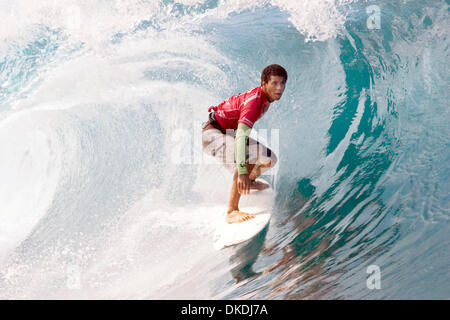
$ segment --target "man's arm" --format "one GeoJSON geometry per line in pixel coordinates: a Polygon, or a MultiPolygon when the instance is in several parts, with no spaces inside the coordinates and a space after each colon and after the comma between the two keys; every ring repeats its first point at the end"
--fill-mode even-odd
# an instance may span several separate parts
{"type": "Polygon", "coordinates": [[[238,175],[244,174],[248,174],[247,166],[246,164],[247,158],[246,153],[247,141],[250,134],[251,128],[246,125],[239,122],[236,134],[234,147],[235,149],[235,158],[238,170],[238,175]]]}

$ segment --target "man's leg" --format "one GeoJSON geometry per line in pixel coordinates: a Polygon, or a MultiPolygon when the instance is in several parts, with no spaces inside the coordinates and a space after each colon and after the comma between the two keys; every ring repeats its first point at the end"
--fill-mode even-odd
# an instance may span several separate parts
{"type": "MultiPolygon", "coordinates": [[[[233,174],[233,180],[228,205],[226,221],[232,223],[245,221],[255,217],[256,216],[240,211],[238,206],[240,198],[240,194],[237,187],[238,173],[233,163],[234,157],[234,135],[222,135],[218,129],[209,129],[207,133],[203,132],[203,150],[222,161],[226,168],[231,170],[233,174]],[[216,143],[209,143],[212,139],[216,143]]],[[[247,164],[247,170],[249,173],[249,179],[255,183],[251,187],[251,189],[263,189],[268,186],[261,183],[255,182],[255,179],[268,169],[275,165],[276,161],[276,157],[271,152],[271,151],[251,138],[249,138],[249,152],[256,158],[260,160],[255,163],[247,164]]]]}
{"type": "Polygon", "coordinates": [[[267,188],[268,184],[254,180],[258,177],[265,171],[276,165],[277,158],[273,152],[268,148],[253,138],[249,137],[248,144],[248,150],[250,158],[250,164],[248,164],[249,179],[253,182],[251,189],[255,189],[260,190],[267,188]]]}
{"type": "MultiPolygon", "coordinates": [[[[237,186],[238,174],[237,169],[235,169],[230,195],[228,206],[226,221],[229,223],[233,223],[242,222],[251,219],[256,216],[239,210],[240,192],[239,194],[237,186]]],[[[247,169],[249,173],[250,171],[249,178],[254,181],[260,174],[268,169],[272,166],[271,162],[264,165],[258,164],[247,164],[247,169]]]]}
{"type": "Polygon", "coordinates": [[[262,190],[263,190],[269,187],[269,185],[260,181],[255,181],[257,177],[258,177],[265,171],[271,167],[271,164],[262,165],[258,163],[253,165],[248,165],[250,168],[250,166],[254,167],[249,172],[249,180],[250,178],[252,184],[249,189],[262,190]]]}

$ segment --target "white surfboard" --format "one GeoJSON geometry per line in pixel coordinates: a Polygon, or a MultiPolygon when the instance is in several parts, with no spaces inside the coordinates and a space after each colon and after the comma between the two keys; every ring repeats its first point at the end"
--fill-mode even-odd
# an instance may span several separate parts
{"type": "Polygon", "coordinates": [[[216,250],[239,244],[251,239],[262,231],[270,221],[272,207],[274,198],[274,193],[271,187],[260,191],[252,189],[249,195],[242,195],[239,205],[240,210],[256,215],[255,218],[239,223],[228,224],[225,220],[225,216],[222,216],[220,221],[217,223],[214,238],[213,245],[216,250]]]}

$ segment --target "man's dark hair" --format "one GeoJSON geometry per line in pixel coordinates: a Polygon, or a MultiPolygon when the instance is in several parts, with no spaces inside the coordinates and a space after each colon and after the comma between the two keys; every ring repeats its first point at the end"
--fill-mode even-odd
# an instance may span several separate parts
{"type": "Polygon", "coordinates": [[[284,80],[287,81],[288,77],[286,70],[281,66],[277,64],[272,64],[268,66],[262,71],[261,78],[261,84],[264,82],[268,83],[270,79],[270,76],[280,76],[284,77],[284,80]]]}

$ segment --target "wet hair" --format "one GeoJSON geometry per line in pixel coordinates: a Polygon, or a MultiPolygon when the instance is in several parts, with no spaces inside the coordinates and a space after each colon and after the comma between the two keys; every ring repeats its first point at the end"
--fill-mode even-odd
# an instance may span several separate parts
{"type": "Polygon", "coordinates": [[[261,75],[261,84],[264,82],[268,83],[270,79],[270,76],[280,76],[284,77],[284,80],[287,81],[288,77],[286,70],[281,66],[277,64],[272,64],[264,68],[261,75]]]}

